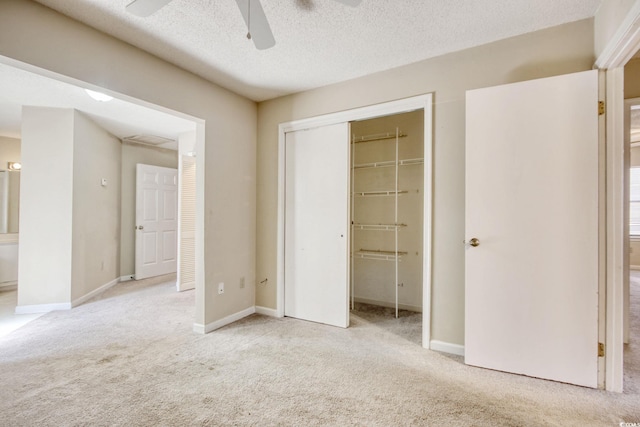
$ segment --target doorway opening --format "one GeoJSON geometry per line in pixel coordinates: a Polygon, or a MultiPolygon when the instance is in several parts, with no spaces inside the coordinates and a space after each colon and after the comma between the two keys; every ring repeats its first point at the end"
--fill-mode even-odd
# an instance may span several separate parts
{"type": "MultiPolygon", "coordinates": [[[[109,193],[109,221],[117,225],[108,240],[109,248],[91,251],[87,250],[82,260],[77,262],[91,272],[91,283],[87,280],[82,281],[83,287],[76,286],[77,292],[71,295],[70,300],[54,304],[32,303],[31,297],[38,294],[39,281],[17,280],[18,245],[34,247],[40,242],[23,238],[19,243],[17,231],[14,240],[10,242],[0,233],[0,243],[10,243],[16,255],[9,259],[16,272],[13,278],[18,291],[6,315],[14,317],[60,309],[69,309],[83,303],[119,282],[131,280],[134,274],[133,266],[134,260],[135,162],[156,162],[159,156],[170,166],[177,167],[178,149],[182,149],[182,140],[187,134],[192,142],[187,150],[192,157],[198,149],[203,149],[204,122],[200,119],[126,96],[117,94],[110,103],[98,103],[89,98],[84,90],[85,83],[41,69],[0,57],[0,68],[4,78],[3,83],[13,88],[2,103],[11,119],[7,121],[12,127],[0,129],[0,136],[11,130],[20,144],[21,116],[13,111],[20,113],[22,105],[37,104],[20,86],[26,81],[35,82],[41,89],[38,93],[42,99],[47,99],[46,105],[53,110],[76,110],[93,134],[109,134],[110,147],[119,147],[109,151],[110,157],[99,159],[100,166],[108,162],[109,168],[95,179],[86,179],[99,194],[109,193]],[[162,135],[158,144],[129,143],[127,135],[162,135]],[[120,235],[119,239],[113,240],[112,235],[120,235]]],[[[182,222],[190,222],[192,239],[203,232],[201,228],[196,230],[195,215],[191,215],[182,222]]],[[[202,173],[196,179],[194,168],[193,187],[203,185],[202,173]]],[[[32,200],[37,198],[33,191],[28,192],[26,188],[20,199],[26,195],[32,200]]],[[[22,260],[35,258],[31,252],[24,256],[21,251],[22,260]]],[[[103,212],[104,204],[86,202],[87,206],[99,205],[103,212]]],[[[99,244],[106,240],[101,235],[94,240],[99,244]]],[[[5,250],[0,256],[4,262],[8,257],[5,250]]],[[[192,255],[193,261],[203,254],[192,255]]],[[[74,186],[74,197],[81,198],[76,191],[74,186]]],[[[93,143],[96,138],[85,138],[93,143]]],[[[48,274],[44,267],[41,274],[48,274]]],[[[9,244],[0,244],[5,249],[9,244]]],[[[12,157],[10,161],[21,161],[12,157]]]]}
{"type": "MultiPolygon", "coordinates": [[[[623,356],[623,392],[628,393],[636,393],[640,391],[640,246],[640,96],[640,91],[635,91],[634,86],[640,87],[640,82],[633,81],[633,74],[629,73],[629,78],[625,83],[625,134],[625,161],[626,183],[625,196],[627,208],[625,213],[628,237],[628,250],[623,289],[623,339],[624,343],[623,356]]],[[[633,59],[624,67],[627,75],[627,67],[632,68],[640,66],[639,59],[633,59]]]]}

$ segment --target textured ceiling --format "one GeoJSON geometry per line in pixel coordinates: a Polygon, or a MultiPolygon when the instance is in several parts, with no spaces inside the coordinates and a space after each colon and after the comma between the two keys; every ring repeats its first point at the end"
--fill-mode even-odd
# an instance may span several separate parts
{"type": "Polygon", "coordinates": [[[364,0],[356,9],[331,0],[261,0],[276,40],[275,47],[259,52],[246,37],[246,27],[235,0],[174,0],[151,17],[141,19],[126,12],[124,7],[132,0],[37,0],[42,4],[118,38],[253,100],[259,101],[346,80],[509,37],[594,16],[602,0],[364,0]]]}

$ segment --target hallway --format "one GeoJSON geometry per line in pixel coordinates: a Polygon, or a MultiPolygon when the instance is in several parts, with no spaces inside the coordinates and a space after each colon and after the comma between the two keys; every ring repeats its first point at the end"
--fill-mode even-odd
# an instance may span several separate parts
{"type": "Polygon", "coordinates": [[[7,290],[0,290],[0,337],[7,335],[17,329],[36,319],[45,313],[27,314],[15,314],[15,310],[17,303],[17,289],[9,287],[7,290]]]}
{"type": "Polygon", "coordinates": [[[638,394],[640,391],[640,270],[630,270],[630,332],[629,343],[625,344],[624,355],[624,393],[629,393],[638,394]]]}

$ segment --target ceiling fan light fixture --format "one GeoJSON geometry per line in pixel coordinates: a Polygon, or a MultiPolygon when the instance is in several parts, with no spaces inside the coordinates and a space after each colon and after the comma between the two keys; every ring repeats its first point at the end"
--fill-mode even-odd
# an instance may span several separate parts
{"type": "Polygon", "coordinates": [[[248,29],[247,35],[247,39],[250,40],[251,40],[251,25],[250,27],[251,19],[251,0],[248,0],[247,5],[247,15],[248,13],[247,22],[247,31],[248,29]]]}
{"type": "MultiPolygon", "coordinates": [[[[275,46],[276,42],[260,0],[235,0],[247,25],[247,39],[252,40],[255,46],[259,50],[265,50],[275,46]],[[254,16],[254,26],[251,25],[251,14],[253,8],[254,16]],[[254,3],[252,8],[252,1],[254,3]]],[[[148,17],[155,13],[173,0],[132,0],[125,8],[130,14],[140,17],[148,17]]],[[[299,5],[306,10],[313,10],[313,0],[297,0],[299,5]]],[[[362,0],[335,0],[335,1],[348,6],[355,7],[359,6],[362,0]]]]}
{"type": "Polygon", "coordinates": [[[273,47],[276,43],[268,21],[261,4],[260,0],[235,0],[247,27],[247,39],[252,41],[258,50],[264,50],[273,47]]]}
{"type": "Polygon", "coordinates": [[[148,17],[155,13],[170,2],[173,0],[134,0],[126,6],[126,10],[130,13],[136,16],[144,18],[148,17]]]}

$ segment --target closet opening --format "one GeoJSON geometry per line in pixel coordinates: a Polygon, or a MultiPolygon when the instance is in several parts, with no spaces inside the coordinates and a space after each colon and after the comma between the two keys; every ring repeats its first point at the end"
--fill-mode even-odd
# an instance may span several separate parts
{"type": "Polygon", "coordinates": [[[344,328],[372,326],[428,349],[431,345],[432,183],[432,101],[432,93],[279,124],[277,315],[344,328]]]}
{"type": "Polygon", "coordinates": [[[350,130],[351,136],[351,180],[350,218],[351,230],[350,288],[350,321],[353,326],[361,320],[382,328],[420,345],[422,340],[424,215],[424,111],[418,110],[398,114],[351,122],[350,130]]]}

